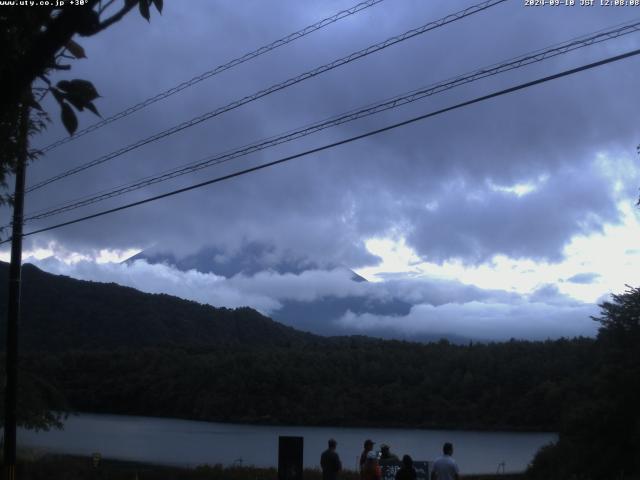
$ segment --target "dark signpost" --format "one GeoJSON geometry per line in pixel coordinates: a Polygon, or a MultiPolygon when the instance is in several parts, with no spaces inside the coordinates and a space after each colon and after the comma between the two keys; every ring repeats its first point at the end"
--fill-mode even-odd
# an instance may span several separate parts
{"type": "MultiPolygon", "coordinates": [[[[381,465],[382,475],[382,480],[395,480],[395,475],[402,465],[400,462],[389,462],[381,465]]],[[[417,480],[429,480],[429,461],[413,461],[413,467],[415,468],[417,475],[417,480]]]]}
{"type": "Polygon", "coordinates": [[[278,461],[278,480],[302,480],[303,476],[303,437],[291,436],[279,436],[278,461]]]}

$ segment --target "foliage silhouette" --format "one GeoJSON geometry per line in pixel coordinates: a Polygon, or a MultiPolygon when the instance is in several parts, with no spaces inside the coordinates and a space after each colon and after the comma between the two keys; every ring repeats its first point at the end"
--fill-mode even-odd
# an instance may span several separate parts
{"type": "MultiPolygon", "coordinates": [[[[49,77],[53,71],[69,71],[72,65],[65,61],[86,58],[85,50],[72,38],[76,35],[87,37],[95,35],[121,20],[129,11],[138,6],[142,16],[149,21],[151,4],[161,13],[162,0],[123,0],[115,12],[107,16],[106,12],[115,5],[114,1],[86,0],[82,6],[77,5],[55,6],[55,2],[46,2],[51,5],[37,5],[19,8],[0,8],[0,50],[3,60],[0,64],[0,76],[4,85],[0,91],[0,187],[7,188],[6,176],[15,171],[18,143],[18,120],[22,105],[28,105],[33,112],[31,119],[30,134],[38,133],[45,128],[49,118],[39,102],[50,92],[60,106],[62,123],[71,135],[75,132],[78,122],[74,109],[81,112],[87,109],[98,116],[98,110],[93,102],[100,96],[91,82],[79,79],[63,80],[53,85],[49,77]]],[[[29,161],[36,158],[41,154],[36,150],[29,150],[29,161]]],[[[11,201],[11,195],[0,195],[0,202],[11,201]]]]}
{"type": "Polygon", "coordinates": [[[640,288],[629,287],[623,294],[612,295],[612,300],[601,304],[601,316],[593,318],[601,324],[594,347],[595,367],[586,392],[578,398],[571,413],[561,427],[559,442],[546,448],[537,455],[530,471],[531,478],[557,479],[574,477],[587,479],[632,478],[640,477],[640,411],[638,407],[640,403],[640,288]]]}

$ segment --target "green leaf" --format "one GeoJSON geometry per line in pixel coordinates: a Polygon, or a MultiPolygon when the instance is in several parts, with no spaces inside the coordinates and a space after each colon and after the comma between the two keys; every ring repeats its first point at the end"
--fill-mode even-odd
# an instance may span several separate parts
{"type": "Polygon", "coordinates": [[[76,31],[79,35],[84,36],[91,36],[95,34],[99,31],[100,27],[100,20],[99,15],[96,11],[89,8],[82,8],[77,10],[79,11],[76,26],[76,31]]]}
{"type": "Polygon", "coordinates": [[[101,117],[101,116],[94,104],[91,102],[85,105],[85,107],[93,113],[98,116],[101,117]]]}
{"type": "Polygon", "coordinates": [[[58,82],[57,87],[66,92],[70,96],[76,97],[78,101],[84,105],[94,100],[100,96],[91,82],[79,79],[74,79],[70,81],[65,80],[58,82]]]}
{"type": "Polygon", "coordinates": [[[65,100],[66,100],[78,110],[83,111],[87,103],[82,100],[82,99],[75,95],[69,94],[65,94],[64,96],[65,100]]]}
{"type": "Polygon", "coordinates": [[[69,40],[65,47],[74,57],[78,59],[87,58],[84,50],[83,47],[76,42],[72,40],[69,40]]]}
{"type": "Polygon", "coordinates": [[[152,0],[155,6],[159,13],[162,13],[163,5],[163,0],[152,0]]]}
{"type": "Polygon", "coordinates": [[[68,103],[62,103],[61,117],[63,124],[71,136],[73,135],[77,128],[78,124],[77,118],[75,114],[71,108],[68,103]]]}
{"type": "Polygon", "coordinates": [[[62,106],[64,99],[64,94],[59,90],[57,88],[51,87],[50,90],[52,92],[53,96],[58,103],[62,106]]]}
{"type": "Polygon", "coordinates": [[[56,86],[60,89],[64,91],[68,91],[70,87],[70,82],[66,80],[61,80],[63,81],[59,81],[56,86]]]}
{"type": "Polygon", "coordinates": [[[148,21],[150,21],[150,17],[149,0],[140,0],[139,3],[139,9],[142,16],[148,21]]]}

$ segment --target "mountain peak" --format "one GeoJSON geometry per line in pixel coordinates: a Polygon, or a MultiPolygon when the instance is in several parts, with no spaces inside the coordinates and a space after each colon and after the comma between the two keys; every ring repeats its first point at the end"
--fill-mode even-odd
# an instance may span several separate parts
{"type": "Polygon", "coordinates": [[[131,264],[137,260],[143,260],[150,264],[165,264],[173,267],[181,271],[195,270],[201,273],[211,273],[228,278],[238,275],[252,276],[263,271],[269,271],[281,274],[293,274],[297,275],[309,270],[333,270],[337,269],[349,271],[353,280],[357,282],[364,282],[368,281],[344,265],[336,264],[322,264],[290,252],[279,252],[273,247],[259,242],[251,242],[234,252],[228,252],[218,247],[213,246],[205,247],[194,253],[184,256],[179,256],[167,250],[157,247],[144,250],[124,261],[123,263],[131,264]]]}

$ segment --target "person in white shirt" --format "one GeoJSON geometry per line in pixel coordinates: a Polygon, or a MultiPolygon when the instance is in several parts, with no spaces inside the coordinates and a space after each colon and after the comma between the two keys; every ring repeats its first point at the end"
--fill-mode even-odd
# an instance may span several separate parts
{"type": "Polygon", "coordinates": [[[459,480],[459,470],[455,461],[452,457],[453,451],[453,445],[447,441],[443,446],[443,456],[434,461],[432,467],[431,480],[459,480]]]}

